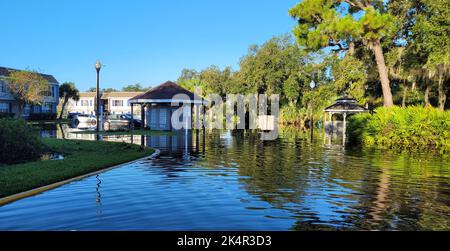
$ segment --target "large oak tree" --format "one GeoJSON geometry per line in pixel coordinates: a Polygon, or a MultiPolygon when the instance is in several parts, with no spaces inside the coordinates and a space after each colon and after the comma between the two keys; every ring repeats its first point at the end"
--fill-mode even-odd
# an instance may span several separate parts
{"type": "Polygon", "coordinates": [[[382,40],[388,38],[393,34],[395,30],[393,18],[387,11],[383,0],[304,0],[290,10],[290,15],[298,20],[298,24],[295,29],[294,33],[300,45],[304,46],[308,49],[315,51],[326,48],[330,48],[336,51],[343,52],[353,55],[357,46],[364,46],[372,51],[374,55],[382,88],[384,105],[389,106],[393,105],[392,93],[383,51],[382,40]]]}

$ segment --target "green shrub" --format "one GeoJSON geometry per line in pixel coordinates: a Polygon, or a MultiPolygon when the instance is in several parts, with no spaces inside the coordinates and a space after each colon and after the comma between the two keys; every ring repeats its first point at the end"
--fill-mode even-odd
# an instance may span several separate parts
{"type": "Polygon", "coordinates": [[[0,119],[5,118],[13,118],[15,114],[13,113],[0,113],[0,119]]]}
{"type": "Polygon", "coordinates": [[[34,121],[51,120],[56,120],[57,115],[55,114],[57,113],[33,113],[29,115],[28,120],[34,121]]]}
{"type": "Polygon", "coordinates": [[[36,131],[23,120],[7,119],[0,119],[0,163],[5,164],[11,164],[23,162],[39,158],[45,150],[44,146],[41,142],[38,132],[36,131]]]}
{"type": "Polygon", "coordinates": [[[289,105],[289,106],[282,107],[280,111],[279,123],[282,125],[291,125],[303,127],[305,126],[305,122],[308,120],[307,111],[303,108],[301,109],[294,106],[289,105]]]}
{"type": "Polygon", "coordinates": [[[375,145],[390,148],[419,149],[422,148],[435,148],[441,150],[450,150],[450,111],[443,111],[430,107],[426,108],[419,106],[412,106],[405,108],[396,107],[388,108],[379,108],[375,110],[374,114],[362,114],[356,115],[350,118],[348,131],[350,141],[367,145],[375,145]]]}

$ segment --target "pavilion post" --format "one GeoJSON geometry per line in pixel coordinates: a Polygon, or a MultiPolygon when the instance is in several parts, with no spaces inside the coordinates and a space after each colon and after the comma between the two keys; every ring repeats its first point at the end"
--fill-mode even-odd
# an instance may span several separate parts
{"type": "Polygon", "coordinates": [[[323,127],[324,141],[324,145],[326,145],[326,130],[327,116],[326,117],[327,113],[325,111],[323,119],[323,127]]]}
{"type": "Polygon", "coordinates": [[[346,139],[346,126],[347,114],[346,111],[343,115],[343,144],[345,147],[346,139]]]}
{"type": "Polygon", "coordinates": [[[330,145],[331,145],[333,141],[334,129],[333,114],[334,113],[330,113],[330,117],[331,129],[330,141],[330,145]]]}
{"type": "Polygon", "coordinates": [[[146,128],[145,113],[145,105],[143,104],[141,104],[141,119],[142,129],[145,129],[146,128]]]}
{"type": "Polygon", "coordinates": [[[131,124],[130,126],[131,130],[134,130],[134,110],[133,103],[129,104],[131,105],[131,124]]]}

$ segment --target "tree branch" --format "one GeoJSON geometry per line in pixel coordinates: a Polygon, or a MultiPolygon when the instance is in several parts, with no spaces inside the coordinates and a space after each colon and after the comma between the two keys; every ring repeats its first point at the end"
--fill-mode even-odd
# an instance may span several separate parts
{"type": "Polygon", "coordinates": [[[364,10],[368,7],[366,6],[364,6],[364,4],[358,0],[344,0],[344,2],[345,2],[352,6],[353,7],[357,7],[362,10],[364,10]]]}

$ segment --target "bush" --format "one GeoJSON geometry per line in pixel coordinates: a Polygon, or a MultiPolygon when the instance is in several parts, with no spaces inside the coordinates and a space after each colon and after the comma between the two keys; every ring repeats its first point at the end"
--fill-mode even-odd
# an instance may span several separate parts
{"type": "Polygon", "coordinates": [[[443,111],[430,107],[426,108],[418,106],[413,106],[405,108],[396,107],[388,108],[380,108],[376,109],[374,114],[362,114],[356,115],[350,118],[348,131],[350,141],[367,145],[375,145],[390,148],[418,149],[423,148],[435,148],[441,150],[450,150],[450,111],[443,111]]]}
{"type": "Polygon", "coordinates": [[[57,114],[55,113],[33,113],[29,115],[28,120],[34,121],[51,120],[56,120],[57,114]]]}
{"type": "Polygon", "coordinates": [[[5,118],[13,118],[15,114],[13,113],[0,113],[0,119],[5,118]]]}
{"type": "Polygon", "coordinates": [[[11,164],[23,162],[30,160],[38,159],[42,155],[45,150],[44,146],[41,142],[38,132],[36,131],[23,120],[7,119],[0,119],[0,163],[5,164],[11,164]]]}
{"type": "Polygon", "coordinates": [[[305,123],[308,119],[307,112],[305,109],[300,109],[294,106],[289,105],[289,106],[282,107],[280,111],[279,123],[282,125],[289,125],[298,126],[302,128],[305,127],[305,123]]]}

